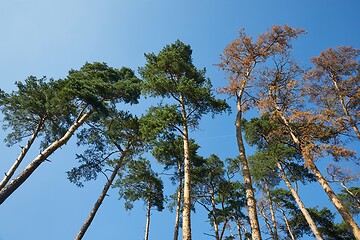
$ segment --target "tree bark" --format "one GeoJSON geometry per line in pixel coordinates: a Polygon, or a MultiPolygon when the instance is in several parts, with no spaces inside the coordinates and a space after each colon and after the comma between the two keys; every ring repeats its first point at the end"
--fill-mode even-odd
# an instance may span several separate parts
{"type": "Polygon", "coordinates": [[[123,159],[125,158],[127,152],[127,148],[126,150],[124,150],[111,175],[104,187],[98,199],[95,203],[89,215],[82,226],[78,233],[74,239],[75,240],[80,240],[82,239],[93,220],[104,199],[116,176],[123,163],[123,159]]]}
{"type": "Polygon", "coordinates": [[[186,112],[185,105],[182,95],[180,95],[181,104],[182,110],[183,130],[184,155],[184,197],[183,212],[182,239],[185,240],[192,240],[191,231],[191,164],[190,160],[189,141],[188,133],[187,116],[186,112]]]}
{"type": "Polygon", "coordinates": [[[151,209],[151,198],[149,198],[147,204],[147,211],[146,220],[145,235],[144,240],[148,240],[149,234],[150,221],[151,209]]]}
{"type": "Polygon", "coordinates": [[[0,205],[18,188],[23,184],[40,165],[54,152],[62,146],[67,143],[67,142],[72,136],[77,129],[85,122],[88,117],[92,114],[93,110],[90,110],[89,112],[82,115],[68,130],[64,135],[64,136],[54,142],[43,151],[30,163],[27,166],[16,178],[9,182],[6,186],[1,189],[0,194],[0,205]]]}
{"type": "Polygon", "coordinates": [[[5,175],[1,182],[0,183],[0,190],[8,183],[21,163],[25,156],[35,140],[43,125],[45,120],[43,119],[41,119],[33,133],[31,137],[28,141],[26,145],[23,148],[22,146],[21,152],[13,164],[5,175]]]}
{"type": "Polygon", "coordinates": [[[277,162],[277,166],[279,169],[281,173],[280,176],[285,183],[289,189],[296,202],[297,203],[299,208],[306,220],[316,239],[321,240],[323,239],[316,225],[299,196],[297,192],[293,187],[287,177],[281,163],[278,160],[277,162]]]}
{"type": "Polygon", "coordinates": [[[237,142],[239,150],[239,155],[244,181],[244,183],[246,190],[247,207],[249,215],[251,229],[252,235],[253,240],[261,240],[261,234],[258,220],[254,190],[253,191],[251,176],[245,151],[244,142],[242,136],[242,119],[241,98],[237,96],[237,113],[235,125],[236,125],[236,132],[237,142]]]}

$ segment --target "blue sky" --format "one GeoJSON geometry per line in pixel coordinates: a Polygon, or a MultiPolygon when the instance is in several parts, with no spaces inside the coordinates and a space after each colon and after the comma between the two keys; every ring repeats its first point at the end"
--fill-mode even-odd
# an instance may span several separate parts
{"type": "MultiPolygon", "coordinates": [[[[178,39],[192,46],[194,63],[199,68],[207,67],[207,75],[216,87],[226,84],[222,73],[212,64],[219,63],[219,56],[226,45],[236,37],[240,28],[244,28],[248,34],[256,35],[275,25],[284,24],[302,28],[309,33],[301,38],[293,45],[295,53],[305,67],[309,65],[309,58],[330,47],[349,45],[360,48],[360,34],[358,27],[360,20],[360,2],[356,0],[316,0],[288,1],[274,0],[225,0],[221,1],[209,0],[185,0],[181,1],[169,0],[55,0],[51,1],[39,0],[0,0],[0,88],[6,91],[14,90],[14,81],[24,81],[29,75],[52,77],[56,79],[66,77],[68,70],[80,68],[85,62],[102,61],[113,67],[127,66],[135,70],[145,64],[144,53],[155,52],[178,39]]],[[[0,240],[21,240],[25,239],[50,240],[73,239],[91,209],[105,182],[105,178],[99,178],[97,182],[88,183],[82,190],[67,181],[65,172],[75,165],[76,144],[72,141],[51,157],[52,162],[43,164],[27,182],[0,207],[0,240]]],[[[123,202],[119,201],[116,190],[112,190],[100,209],[84,239],[142,239],[145,225],[145,212],[142,204],[137,204],[131,212],[125,212],[123,202]]],[[[204,118],[199,131],[191,134],[202,147],[200,153],[207,156],[213,152],[223,158],[237,156],[234,129],[234,115],[204,118]]],[[[150,239],[171,239],[175,215],[166,211],[160,214],[154,212],[150,229],[150,239]]],[[[194,240],[209,239],[203,233],[212,231],[206,220],[206,215],[199,210],[192,221],[194,240]]],[[[20,151],[18,146],[8,148],[0,141],[0,172],[5,172],[20,151]]],[[[313,198],[319,189],[315,187],[313,192],[307,192],[305,196],[308,205],[314,206],[313,198]]],[[[25,161],[30,161],[39,151],[34,149],[25,161]]],[[[144,110],[145,105],[134,106],[138,112],[144,110]]],[[[319,197],[324,202],[321,206],[327,205],[327,198],[319,197]]],[[[0,139],[4,138],[6,133],[0,130],[0,139]]]]}

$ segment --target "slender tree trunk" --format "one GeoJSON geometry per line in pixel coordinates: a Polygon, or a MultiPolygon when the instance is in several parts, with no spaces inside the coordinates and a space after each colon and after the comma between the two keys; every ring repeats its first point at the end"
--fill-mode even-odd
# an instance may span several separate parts
{"type": "Polygon", "coordinates": [[[214,198],[214,194],[212,190],[211,193],[211,200],[212,208],[211,213],[213,216],[213,225],[215,234],[215,238],[216,240],[220,240],[219,233],[219,227],[217,219],[215,210],[216,210],[215,202],[214,198]]]}
{"type": "Polygon", "coordinates": [[[62,146],[67,143],[67,142],[72,136],[77,129],[85,122],[88,117],[92,114],[93,110],[90,110],[89,112],[82,115],[68,130],[64,135],[64,136],[54,142],[43,151],[30,163],[27,166],[16,178],[9,182],[6,186],[1,189],[0,194],[0,205],[18,188],[28,179],[31,175],[51,154],[62,146]]]}
{"type": "Polygon", "coordinates": [[[360,201],[359,197],[357,197],[354,193],[350,191],[350,189],[346,187],[346,186],[343,182],[339,181],[339,183],[350,196],[360,205],[360,201]]]}
{"type": "Polygon", "coordinates": [[[0,183],[0,190],[10,181],[11,177],[12,177],[22,161],[38,135],[44,123],[45,119],[41,119],[33,133],[31,137],[28,141],[26,145],[23,148],[22,146],[21,152],[17,158],[14,163],[5,175],[1,182],[0,183]]]}
{"type": "MultiPolygon", "coordinates": [[[[219,236],[219,239],[222,240],[224,236],[226,228],[228,223],[228,219],[225,219],[223,223],[223,226],[221,232],[219,236]]],[[[231,226],[230,223],[228,227],[231,229],[231,226]]]]}
{"type": "Polygon", "coordinates": [[[257,210],[258,208],[258,213],[263,217],[265,224],[268,229],[272,240],[274,240],[274,235],[273,230],[271,226],[270,221],[268,218],[266,210],[266,199],[261,199],[263,200],[258,201],[257,210]]]}
{"type": "MultiPolygon", "coordinates": [[[[307,166],[311,169],[321,186],[324,190],[328,196],[330,200],[336,208],[342,217],[344,221],[350,228],[352,232],[357,240],[360,240],[360,230],[358,226],[351,216],[344,207],[332,189],[315,164],[312,158],[308,157],[307,154],[302,151],[301,152],[307,166]]],[[[290,134],[294,142],[301,148],[301,144],[299,139],[291,128],[286,118],[279,108],[277,108],[278,111],[285,125],[286,125],[290,132],[290,134]]]]}
{"type": "MultiPolygon", "coordinates": [[[[178,240],[179,233],[180,221],[181,204],[182,186],[182,177],[180,174],[179,184],[177,194],[177,199],[176,214],[175,219],[174,236],[174,240],[178,240]]],[[[180,173],[181,175],[181,170],[180,173]]]]}
{"type": "Polygon", "coordinates": [[[298,206],[305,218],[316,239],[321,240],[323,239],[316,225],[299,196],[297,192],[293,187],[287,177],[281,163],[278,160],[277,162],[277,166],[279,169],[281,173],[280,176],[287,186],[288,187],[298,206]]]}
{"type": "Polygon", "coordinates": [[[360,139],[360,132],[355,122],[349,113],[347,108],[345,104],[344,97],[341,95],[340,90],[338,84],[336,80],[334,80],[334,76],[332,76],[333,82],[338,94],[338,98],[344,113],[348,120],[351,126],[359,139],[360,139]]]}
{"type": "Polygon", "coordinates": [[[118,173],[119,170],[123,164],[123,160],[125,157],[127,153],[128,149],[127,149],[125,150],[124,150],[111,175],[104,187],[99,197],[95,203],[89,215],[82,226],[78,233],[74,239],[75,240],[80,240],[82,239],[93,220],[105,197],[115,178],[118,173]]]}
{"type": "Polygon", "coordinates": [[[145,235],[144,240],[148,240],[149,232],[150,223],[151,207],[151,198],[149,198],[147,204],[147,211],[146,220],[145,235]]]}
{"type": "Polygon", "coordinates": [[[261,240],[261,234],[258,220],[254,190],[253,191],[251,176],[245,151],[244,142],[242,136],[242,119],[241,98],[237,96],[237,109],[236,124],[235,122],[236,128],[236,132],[237,142],[239,150],[239,155],[244,181],[244,183],[246,190],[247,207],[249,215],[251,229],[252,235],[253,240],[261,240]]]}
{"type": "Polygon", "coordinates": [[[191,232],[191,164],[190,160],[189,141],[188,133],[187,116],[184,101],[182,95],[180,95],[181,104],[182,110],[182,118],[184,122],[183,125],[183,132],[184,154],[184,196],[183,213],[182,238],[184,240],[190,240],[192,239],[191,232]]]}
{"type": "Polygon", "coordinates": [[[266,179],[264,179],[265,185],[265,191],[268,196],[269,200],[269,208],[271,216],[272,225],[273,233],[273,238],[274,240],[278,240],[277,226],[276,219],[275,211],[274,211],[272,199],[266,179]]]}
{"type": "Polygon", "coordinates": [[[287,218],[285,213],[282,208],[280,204],[278,204],[280,210],[283,216],[284,220],[285,223],[290,236],[292,240],[296,240],[292,232],[292,230],[287,218]]]}
{"type": "Polygon", "coordinates": [[[236,223],[238,234],[238,236],[239,240],[242,240],[241,225],[240,221],[237,219],[236,218],[236,223]]]}

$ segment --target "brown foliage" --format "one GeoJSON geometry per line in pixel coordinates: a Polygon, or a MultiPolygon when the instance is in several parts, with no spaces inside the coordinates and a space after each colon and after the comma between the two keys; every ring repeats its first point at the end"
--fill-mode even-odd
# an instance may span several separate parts
{"type": "Polygon", "coordinates": [[[360,50],[352,47],[339,47],[335,49],[330,48],[322,53],[317,57],[311,58],[311,62],[315,65],[312,69],[308,71],[304,78],[307,83],[306,87],[304,89],[304,93],[307,94],[314,103],[323,110],[323,114],[332,119],[333,123],[344,131],[348,130],[352,127],[360,139],[359,131],[357,126],[360,120],[360,50]]]}
{"type": "Polygon", "coordinates": [[[265,62],[270,56],[287,52],[291,47],[291,40],[296,38],[300,35],[306,33],[301,29],[292,28],[286,25],[283,26],[274,26],[269,30],[258,37],[256,41],[253,41],[253,38],[247,35],[243,29],[240,30],[239,35],[235,40],[226,47],[223,53],[220,57],[222,61],[221,63],[217,64],[227,75],[229,81],[228,85],[220,90],[221,92],[233,95],[238,93],[240,89],[244,89],[247,85],[247,82],[253,78],[252,74],[254,69],[258,63],[265,62]]]}

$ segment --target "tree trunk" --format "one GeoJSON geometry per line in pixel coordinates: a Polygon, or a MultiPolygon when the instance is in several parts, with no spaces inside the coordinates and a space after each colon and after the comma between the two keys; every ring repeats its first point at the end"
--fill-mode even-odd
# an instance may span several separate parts
{"type": "Polygon", "coordinates": [[[181,170],[180,172],[180,176],[178,189],[177,194],[177,199],[176,214],[175,219],[174,236],[174,240],[178,240],[179,233],[180,221],[181,204],[182,186],[182,181],[181,170]]]}
{"type": "Polygon", "coordinates": [[[43,125],[45,120],[43,119],[41,119],[33,133],[31,137],[28,141],[26,145],[23,148],[22,146],[21,152],[18,157],[15,161],[14,163],[5,175],[3,179],[0,183],[0,190],[7,184],[19,166],[22,161],[38,135],[43,125]]]}
{"type": "Polygon", "coordinates": [[[220,240],[219,233],[219,227],[217,219],[215,210],[216,210],[214,195],[213,191],[211,191],[211,200],[212,208],[211,213],[213,217],[213,224],[215,235],[215,240],[220,240]]]}
{"type": "Polygon", "coordinates": [[[67,143],[67,142],[72,136],[77,129],[85,122],[88,117],[92,114],[93,110],[91,110],[87,113],[82,115],[68,130],[64,135],[64,136],[54,142],[43,151],[30,163],[27,166],[18,176],[7,184],[0,192],[0,205],[18,188],[22,185],[41,164],[54,152],[62,146],[67,143]]]}
{"type": "Polygon", "coordinates": [[[318,229],[315,223],[304,205],[297,192],[292,186],[286,175],[281,163],[278,160],[277,162],[277,166],[279,169],[281,173],[280,176],[285,183],[289,189],[303,215],[305,218],[316,239],[321,240],[322,240],[322,238],[321,234],[318,229]]]}
{"type": "Polygon", "coordinates": [[[236,132],[237,142],[239,150],[239,155],[244,181],[244,183],[246,190],[247,207],[249,215],[251,229],[252,235],[253,240],[261,240],[261,234],[258,220],[254,190],[253,191],[251,176],[245,151],[244,142],[242,136],[242,117],[241,100],[238,96],[237,101],[237,112],[236,121],[235,126],[236,124],[236,132]]]}
{"type": "Polygon", "coordinates": [[[268,229],[272,240],[274,240],[274,235],[273,230],[271,226],[270,220],[268,219],[266,205],[266,199],[262,199],[261,201],[258,201],[257,209],[259,214],[263,217],[265,224],[268,229]]]}
{"type": "Polygon", "coordinates": [[[147,211],[146,220],[145,235],[144,240],[148,240],[149,232],[150,222],[151,206],[151,198],[149,198],[147,204],[147,211]]]}
{"type": "Polygon", "coordinates": [[[307,154],[302,151],[301,143],[298,137],[297,137],[292,129],[289,124],[288,121],[282,112],[278,107],[277,110],[286,127],[290,130],[290,134],[294,142],[299,146],[301,150],[302,156],[304,159],[307,166],[311,169],[321,186],[324,190],[328,196],[330,200],[336,208],[342,217],[344,221],[350,228],[352,232],[357,240],[360,240],[360,230],[358,226],[351,216],[346,210],[332,189],[317,167],[314,162],[311,158],[307,156],[307,154]]]}
{"type": "Polygon", "coordinates": [[[238,234],[238,236],[239,240],[242,240],[241,225],[240,221],[237,219],[236,218],[236,223],[238,234]]]}
{"type": "Polygon", "coordinates": [[[273,239],[276,240],[278,240],[277,226],[276,219],[275,210],[274,212],[273,204],[271,196],[269,189],[268,184],[266,180],[267,179],[264,179],[265,185],[265,191],[268,196],[269,200],[269,207],[271,216],[272,226],[273,239]]]}
{"type": "Polygon", "coordinates": [[[127,148],[126,150],[124,150],[111,175],[104,187],[98,199],[95,203],[89,215],[82,226],[78,233],[74,239],[75,240],[80,240],[82,239],[93,220],[104,199],[116,176],[123,163],[123,159],[125,158],[127,152],[127,148]]]}
{"type": "Polygon", "coordinates": [[[182,238],[184,240],[190,240],[192,239],[191,234],[191,164],[190,160],[189,141],[188,133],[187,118],[184,101],[182,95],[180,95],[182,111],[183,129],[184,156],[184,196],[183,213],[182,238]]]}

